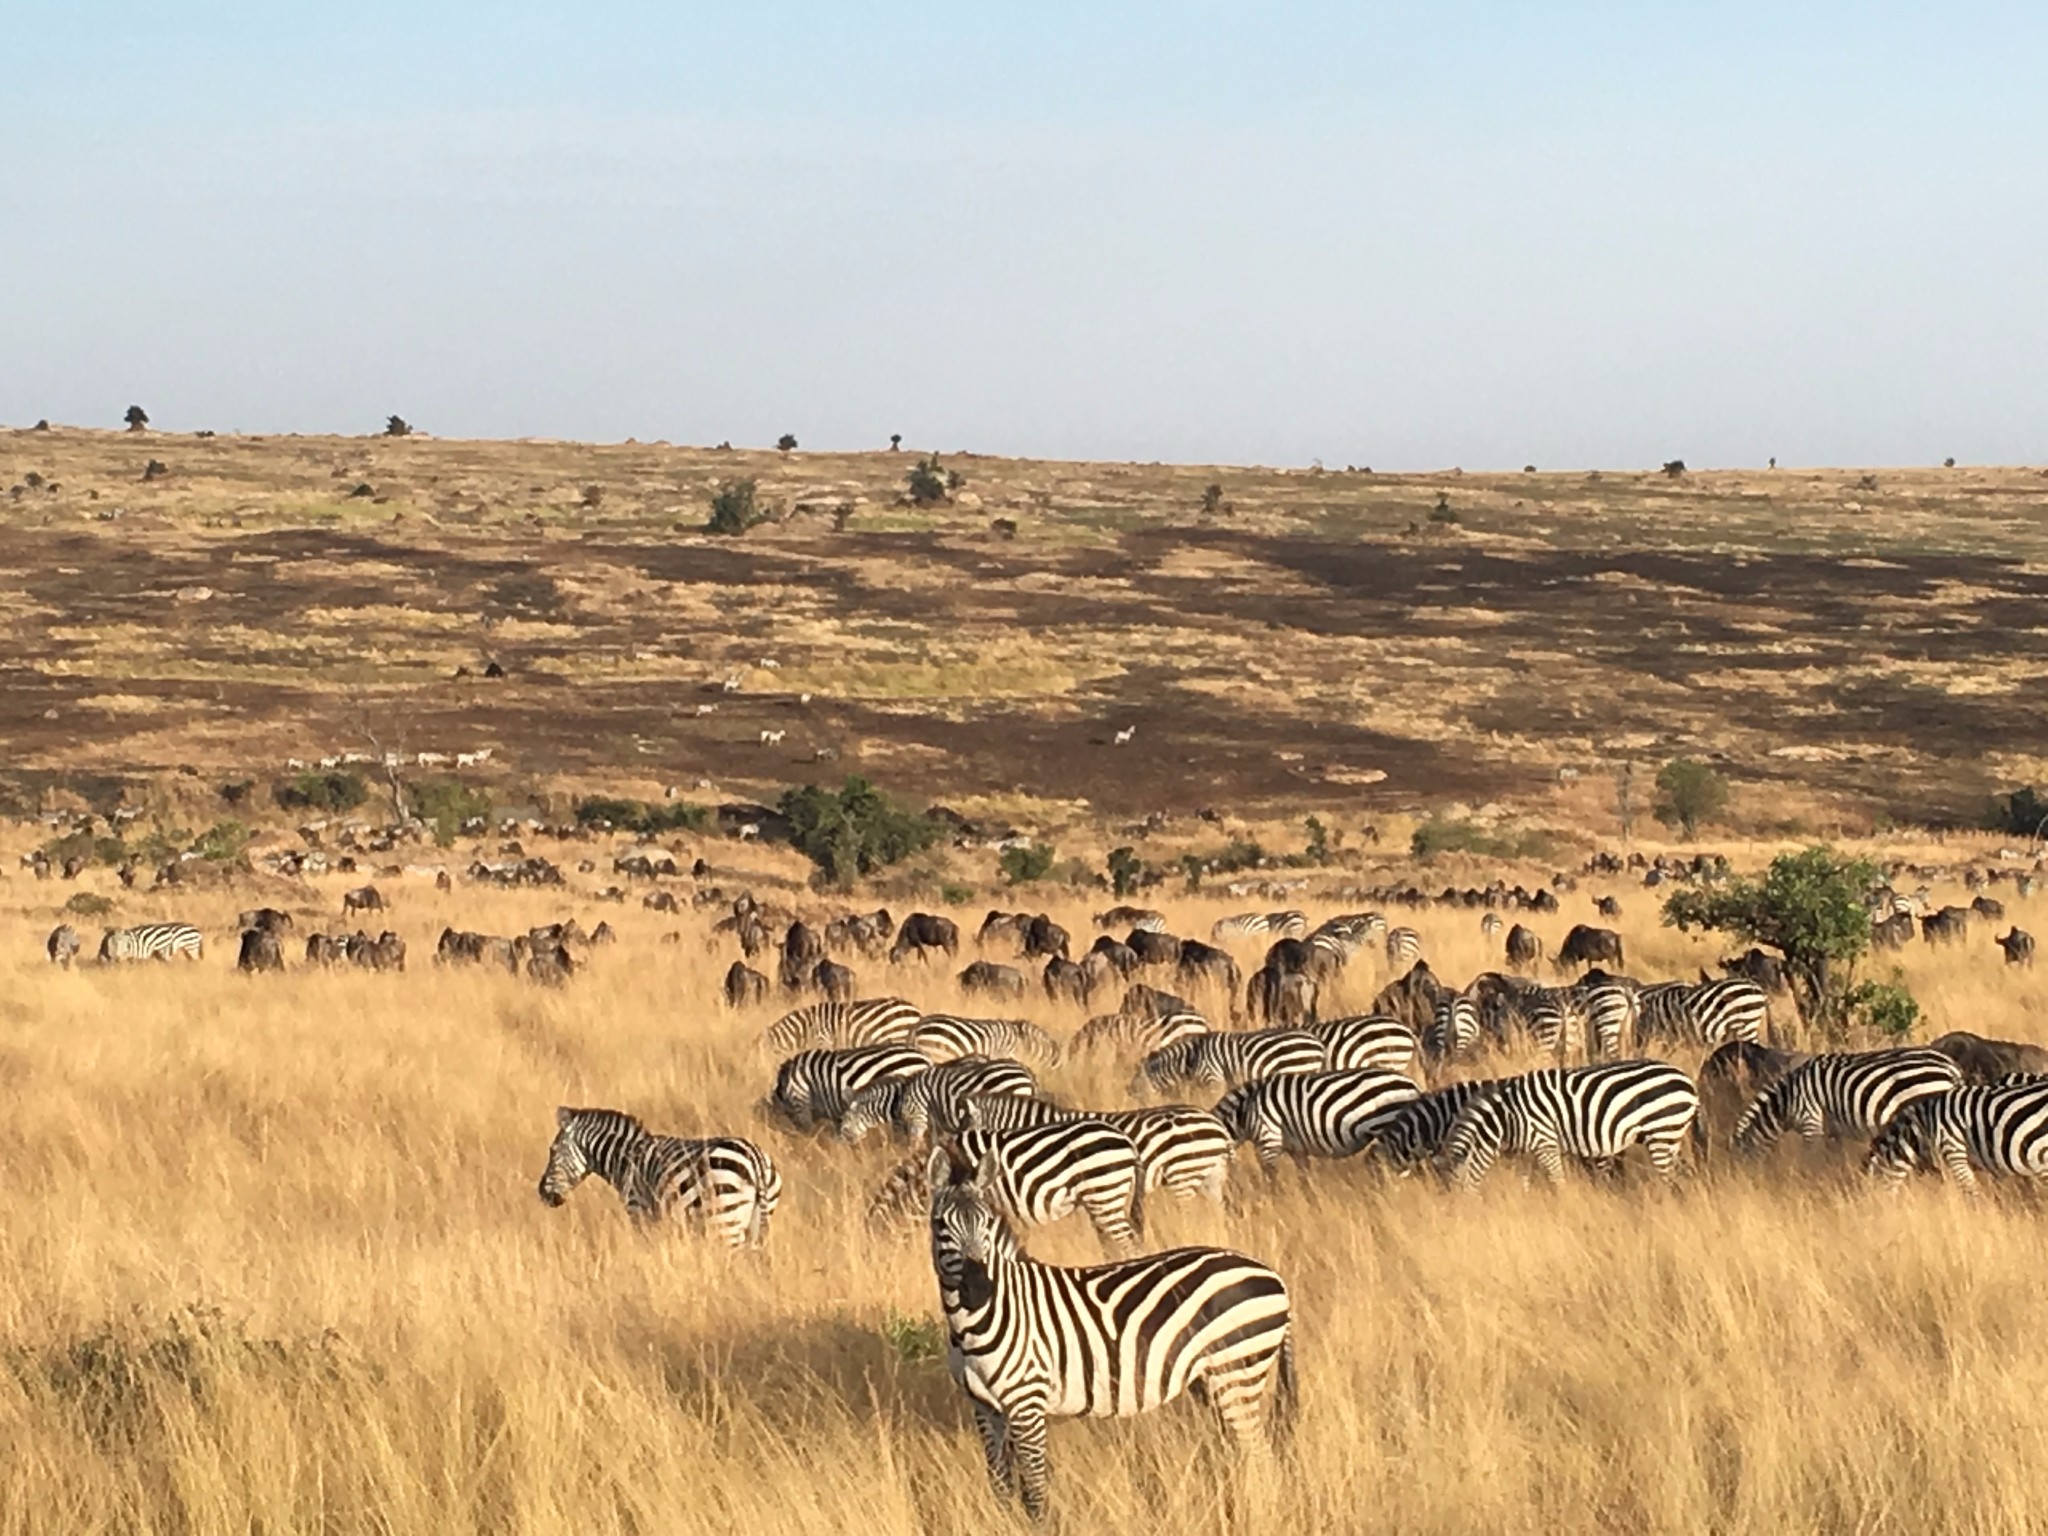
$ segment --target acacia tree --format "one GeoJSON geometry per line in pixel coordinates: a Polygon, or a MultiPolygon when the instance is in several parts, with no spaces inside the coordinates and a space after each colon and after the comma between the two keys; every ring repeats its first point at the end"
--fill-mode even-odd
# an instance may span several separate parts
{"type": "Polygon", "coordinates": [[[1687,840],[1695,837],[1700,824],[1717,816],[1727,803],[1730,791],[1726,782],[1711,766],[1693,759],[1679,759],[1665,765],[1656,777],[1657,798],[1652,810],[1658,820],[1668,826],[1678,826],[1687,840]]]}

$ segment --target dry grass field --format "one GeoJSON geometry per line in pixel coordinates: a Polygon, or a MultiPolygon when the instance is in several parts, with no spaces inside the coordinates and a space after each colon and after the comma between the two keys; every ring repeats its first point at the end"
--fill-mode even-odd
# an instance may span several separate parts
{"type": "MultiPolygon", "coordinates": [[[[0,1533],[577,1532],[961,1532],[1012,1528],[985,1490],[971,1419],[929,1346],[937,1299],[921,1234],[870,1235],[862,1208],[895,1152],[797,1139],[755,1117],[771,1068],[754,1044],[774,1008],[734,1016],[712,1001],[730,950],[703,942],[712,914],[676,918],[574,898],[402,884],[392,919],[414,950],[409,974],[235,975],[229,934],[244,893],[126,896],[124,922],[177,913],[204,925],[212,948],[200,964],[54,972],[38,951],[68,887],[13,874],[0,897],[0,1157],[8,1192],[0,1248],[0,1533]],[[641,1236],[597,1182],[550,1211],[534,1193],[559,1103],[618,1105],[664,1130],[758,1135],[783,1167],[787,1190],[765,1252],[732,1256],[677,1234],[641,1236]],[[506,933],[565,912],[622,932],[566,990],[436,968],[426,957],[443,922],[506,933]]],[[[1228,1243],[1274,1262],[1296,1295],[1304,1411],[1274,1484],[1238,1477],[1205,1415],[1190,1404],[1140,1422],[1054,1425],[1054,1528],[1078,1532],[1415,1531],[2013,1532],[2048,1528],[2048,1350],[2039,1202],[2009,1192],[1972,1204],[1930,1184],[1888,1198],[1862,1186],[1849,1155],[1786,1152],[1759,1170],[1713,1161],[1669,1190],[1639,1178],[1545,1191],[1504,1170],[1473,1196],[1330,1163],[1265,1184],[1243,1153],[1234,1214],[1151,1202],[1149,1241],[1228,1243]]],[[[1905,956],[1931,1024],[2044,1040],[2041,986],[1978,936],[1966,950],[1905,956]]],[[[1635,972],[1683,976],[1721,951],[1657,926],[1650,892],[1591,880],[1543,928],[1551,943],[1601,889],[1620,889],[1635,972]]],[[[1428,911],[1416,919],[1439,970],[1460,979],[1495,961],[1472,913],[1428,911]]],[[[959,1001],[945,975],[869,963],[862,984],[937,1007],[959,1001]]],[[[1125,1070],[1052,1075],[1070,1099],[1121,1102],[1125,1070]]],[[[1073,1221],[1032,1238],[1042,1256],[1092,1262],[1093,1239],[1073,1221]]],[[[1197,932],[1240,903],[1185,896],[1164,903],[1179,932],[1197,932]]],[[[300,929],[336,921],[339,875],[299,893],[300,929]]],[[[1365,954],[1338,1002],[1362,1004],[1385,970],[1365,954]]],[[[1080,1019],[1033,996],[1030,1013],[1062,1034],[1080,1019]]],[[[1089,908],[1059,897],[1052,912],[1082,935],[1089,908]]]]}

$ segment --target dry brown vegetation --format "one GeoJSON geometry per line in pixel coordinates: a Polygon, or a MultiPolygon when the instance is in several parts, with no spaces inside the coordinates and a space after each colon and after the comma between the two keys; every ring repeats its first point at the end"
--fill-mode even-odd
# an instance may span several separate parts
{"type": "MultiPolygon", "coordinates": [[[[227,934],[242,894],[123,895],[102,872],[86,881],[122,901],[121,921],[180,914],[206,926],[212,951],[200,965],[52,972],[37,950],[69,887],[13,875],[0,917],[0,1158],[9,1193],[0,1251],[0,1532],[955,1532],[1009,1528],[985,1492],[971,1420],[928,1344],[936,1298],[921,1237],[869,1235],[861,1208],[894,1153],[796,1140],[753,1117],[770,1069],[753,1044],[772,1010],[732,1017],[710,1002],[729,952],[700,943],[709,916],[673,918],[571,898],[396,884],[394,921],[414,945],[411,974],[234,975],[227,934]],[[596,1184],[552,1212],[534,1196],[557,1102],[625,1106],[662,1129],[758,1134],[782,1163],[788,1189],[766,1253],[733,1257],[679,1235],[639,1236],[596,1184]],[[422,960],[443,921],[504,932],[564,914],[618,925],[623,941],[559,994],[422,960]]],[[[2048,1528],[2040,1477],[2047,1365],[2038,1201],[2001,1197],[1970,1204],[1929,1185],[1887,1199],[1861,1186],[1849,1157],[1787,1154],[1760,1171],[1715,1164],[1668,1191],[1639,1180],[1532,1191],[1510,1172],[1470,1197],[1330,1164],[1265,1185],[1243,1155],[1236,1214],[1152,1203],[1149,1240],[1226,1242],[1275,1262],[1298,1299],[1304,1414],[1278,1489],[1241,1484],[1199,1410],[1053,1429],[1056,1528],[1075,1531],[2011,1531],[2048,1528]]],[[[1905,956],[1931,1024],[2042,1039],[2040,982],[2004,967],[1982,933],[1964,950],[1905,956]]],[[[1656,926],[1650,892],[1592,880],[1540,927],[1552,944],[1599,890],[1621,890],[1634,970],[1682,976],[1720,951],[1656,926]]],[[[1459,979],[1495,960],[1473,913],[1429,911],[1415,919],[1440,970],[1459,979]]],[[[942,974],[865,963],[864,991],[900,990],[933,1008],[958,1000],[942,974]]],[[[1120,1101],[1123,1071],[1062,1069],[1052,1086],[1075,1099],[1120,1101]]],[[[297,893],[301,931],[339,912],[339,875],[297,893]]],[[[1166,903],[1179,932],[1198,932],[1238,903],[1179,897],[1166,903]]],[[[1031,1239],[1046,1257],[1092,1262],[1091,1238],[1063,1227],[1031,1239]]],[[[1367,954],[1338,1002],[1358,1005],[1383,978],[1367,954]]],[[[1033,997],[1030,1013],[1064,1034],[1079,1018],[1033,997]]],[[[1087,907],[1058,898],[1053,914],[1086,934],[1087,907]]]]}

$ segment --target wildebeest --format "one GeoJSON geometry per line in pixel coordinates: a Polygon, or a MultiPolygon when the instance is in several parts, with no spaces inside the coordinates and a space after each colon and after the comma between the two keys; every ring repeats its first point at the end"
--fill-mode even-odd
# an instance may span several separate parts
{"type": "Polygon", "coordinates": [[[1618,969],[1625,968],[1622,939],[1616,931],[1579,923],[1572,927],[1557,952],[1556,965],[1562,971],[1596,962],[1612,961],[1618,969]]]}
{"type": "Polygon", "coordinates": [[[526,973],[529,979],[541,985],[559,986],[565,984],[574,973],[576,966],[567,951],[559,946],[551,949],[537,950],[530,954],[526,963],[526,973]]]}
{"type": "Polygon", "coordinates": [[[1141,983],[1128,986],[1118,1007],[1119,1015],[1141,1018],[1162,1018],[1180,1014],[1191,1014],[1196,1012],[1186,1000],[1174,994],[1141,983]]]}
{"type": "Polygon", "coordinates": [[[1105,933],[1096,940],[1089,953],[1102,956],[1119,976],[1128,976],[1139,968],[1140,962],[1135,952],[1127,945],[1105,933]]]}
{"type": "Polygon", "coordinates": [[[1921,930],[1924,941],[1930,944],[1957,942],[1966,938],[1971,914],[1970,909],[1949,905],[1921,919],[1921,930]]]}
{"type": "Polygon", "coordinates": [[[1993,921],[2002,920],[2005,916],[2005,908],[1999,900],[1983,895],[1977,895],[1970,904],[1970,909],[1977,915],[1993,921]]]}
{"type": "Polygon", "coordinates": [[[1505,961],[1511,969],[1518,971],[1529,969],[1541,962],[1543,947],[1540,936],[1520,923],[1516,923],[1509,929],[1505,941],[1505,961]]]}
{"type": "Polygon", "coordinates": [[[1901,909],[1884,919],[1873,923],[1872,940],[1876,947],[1890,949],[1901,948],[1913,939],[1915,931],[1914,915],[1909,911],[1901,909]]]}
{"type": "Polygon", "coordinates": [[[2032,935],[2014,926],[2007,935],[1996,939],[2004,953],[2007,964],[2032,965],[2036,943],[2032,935]]]}
{"type": "Polygon", "coordinates": [[[592,946],[611,944],[617,942],[617,936],[608,921],[601,920],[589,935],[589,942],[592,946]]]}
{"type": "Polygon", "coordinates": [[[1729,1135],[1749,1104],[1797,1066],[1809,1059],[1805,1053],[1773,1049],[1753,1042],[1737,1040],[1718,1046],[1704,1061],[1698,1075],[1702,1124],[1729,1135]]]}
{"type": "Polygon", "coordinates": [[[992,909],[987,914],[976,935],[977,944],[985,948],[995,941],[1004,940],[1014,943],[1021,948],[1026,930],[1031,920],[1030,914],[992,909]]]}
{"type": "Polygon", "coordinates": [[[1027,990],[1024,976],[1015,967],[979,960],[970,964],[959,973],[958,982],[963,991],[996,993],[1012,996],[1020,996],[1027,990]]]}
{"type": "Polygon", "coordinates": [[[46,942],[46,950],[51,963],[69,968],[81,948],[81,939],[76,930],[69,924],[61,924],[50,933],[46,942]]]}
{"type": "Polygon", "coordinates": [[[1225,950],[1199,940],[1186,940],[1180,944],[1180,956],[1176,966],[1176,984],[1191,990],[1204,984],[1214,988],[1235,1001],[1242,984],[1241,972],[1234,958],[1225,950]]]}
{"type": "Polygon", "coordinates": [[[1445,994],[1445,989],[1435,976],[1426,960],[1418,959],[1408,972],[1381,990],[1372,1003],[1371,1012],[1395,1017],[1419,1037],[1433,1021],[1437,1004],[1445,994]]]}
{"type": "Polygon", "coordinates": [[[723,986],[725,1000],[729,1006],[736,1008],[764,1002],[768,994],[769,980],[767,976],[750,968],[741,960],[734,960],[726,973],[723,986]]]}
{"type": "Polygon", "coordinates": [[[1319,986],[1314,978],[1302,972],[1277,970],[1269,964],[1253,974],[1246,986],[1246,1010],[1254,1024],[1293,1028],[1317,1022],[1319,986]]]}
{"type": "Polygon", "coordinates": [[[1788,985],[1784,961],[1780,957],[1753,946],[1743,954],[1732,959],[1723,959],[1719,966],[1726,975],[1746,978],[1774,994],[1784,994],[1788,985]]]}
{"type": "Polygon", "coordinates": [[[275,908],[262,907],[241,912],[237,919],[237,927],[244,930],[253,928],[279,934],[291,931],[295,925],[291,914],[275,908]]]}
{"type": "Polygon", "coordinates": [[[2034,1045],[1983,1037],[1964,1031],[1953,1031],[1931,1042],[1929,1048],[1942,1053],[1954,1060],[1967,1082],[1976,1085],[1989,1085],[2010,1074],[2048,1074],[2048,1051],[2034,1045]]]}
{"type": "Polygon", "coordinates": [[[1121,927],[1133,927],[1141,929],[1154,928],[1163,931],[1165,921],[1164,915],[1154,910],[1130,905],[1118,905],[1096,916],[1093,921],[1097,927],[1104,930],[1121,927]]]}
{"type": "Polygon", "coordinates": [[[380,971],[404,971],[407,950],[402,936],[386,929],[375,941],[359,931],[346,941],[347,958],[357,966],[380,971]]]}
{"type": "Polygon", "coordinates": [[[343,899],[343,915],[363,911],[384,911],[387,903],[374,885],[367,885],[344,892],[343,899]]]}
{"type": "Polygon", "coordinates": [[[341,963],[347,959],[347,942],[345,937],[314,933],[307,936],[305,951],[305,959],[308,964],[329,966],[341,963]]]}
{"type": "Polygon", "coordinates": [[[1048,958],[1041,975],[1042,986],[1048,998],[1083,1003],[1088,1000],[1090,989],[1089,975],[1083,966],[1058,955],[1048,958]]]}
{"type": "Polygon", "coordinates": [[[1596,911],[1600,916],[1611,919],[1618,919],[1621,915],[1621,907],[1618,899],[1610,894],[1596,899],[1595,903],[1596,911]]]}
{"type": "Polygon", "coordinates": [[[1142,965],[1174,966],[1180,962],[1184,946],[1180,939],[1162,930],[1133,928],[1124,941],[1142,965]]]}
{"type": "Polygon", "coordinates": [[[1065,929],[1051,920],[1046,914],[1041,913],[1031,918],[1025,929],[1023,937],[1023,956],[1028,959],[1051,957],[1069,958],[1069,935],[1065,929]]]}
{"type": "Polygon", "coordinates": [[[920,960],[925,960],[927,950],[936,949],[950,957],[957,954],[959,946],[958,927],[951,919],[917,911],[906,917],[900,926],[889,953],[891,962],[899,962],[914,951],[920,960]]]}
{"type": "Polygon", "coordinates": [[[853,971],[845,965],[826,959],[818,962],[812,971],[811,984],[829,1000],[835,1002],[852,1002],[856,991],[856,979],[853,971]]]}
{"type": "Polygon", "coordinates": [[[251,926],[242,931],[237,963],[238,970],[248,973],[285,970],[285,963],[277,931],[261,926],[251,926]]]}

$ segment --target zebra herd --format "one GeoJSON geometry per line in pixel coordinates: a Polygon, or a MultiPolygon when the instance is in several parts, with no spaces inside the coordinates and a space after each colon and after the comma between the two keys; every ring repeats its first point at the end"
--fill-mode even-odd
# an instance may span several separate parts
{"type": "MultiPolygon", "coordinates": [[[[758,1112],[771,1123],[853,1146],[883,1135],[909,1144],[869,1201],[868,1221],[885,1232],[915,1216],[926,1224],[955,1377],[974,1410],[992,1482],[1037,1515],[1047,1502],[1046,1420],[1055,1416],[1139,1414],[1196,1390],[1246,1452],[1262,1457],[1295,1408],[1292,1304],[1282,1276],[1265,1262],[1217,1247],[1144,1253],[1147,1200],[1159,1194],[1237,1208],[1230,1167],[1244,1145],[1269,1177],[1287,1160],[1350,1159],[1405,1176],[1433,1168],[1453,1187],[1473,1188],[1507,1158],[1556,1183],[1574,1166],[1612,1176],[1638,1155],[1664,1180],[1709,1157],[1709,1106],[1734,1099],[1730,1147],[1757,1156],[1782,1136],[1856,1135],[1869,1143],[1863,1166],[1880,1186],[1929,1171],[1972,1189],[1980,1173],[2048,1177],[2048,1054],[1959,1034],[1925,1047],[1805,1056],[1768,1046],[1769,996],[1746,978],[1644,984],[1596,970],[1569,987],[1544,987],[1489,972],[1454,992],[1416,961],[1374,1012],[1300,1027],[1219,1029],[1177,999],[1148,990],[1062,1041],[1029,1021],[925,1012],[901,997],[812,1004],[777,1018],[759,1039],[775,1066],[758,1112]],[[1042,1074],[1091,1054],[1131,1063],[1134,1097],[1192,1094],[1210,1100],[1082,1109],[1052,1099],[1042,1074]],[[1107,1261],[1077,1268],[1038,1262],[1028,1251],[1032,1231],[1078,1213],[1087,1217],[1107,1261]],[[1455,1069],[1533,1046],[1549,1062],[1509,1076],[1451,1076],[1455,1069]],[[1709,1051],[1696,1077],[1648,1051],[1684,1045],[1709,1051]]],[[[782,1187],[773,1159],[749,1139],[659,1137],[617,1111],[562,1108],[540,1188],[553,1205],[590,1172],[612,1183],[635,1218],[681,1217],[737,1247],[761,1242],[782,1187]]]]}

